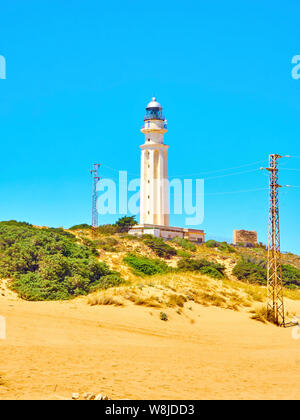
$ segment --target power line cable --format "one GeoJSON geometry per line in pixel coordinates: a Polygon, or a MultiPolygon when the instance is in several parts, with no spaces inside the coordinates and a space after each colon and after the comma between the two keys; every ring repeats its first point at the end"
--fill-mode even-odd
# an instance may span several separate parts
{"type": "Polygon", "coordinates": [[[258,161],[242,165],[229,168],[227,168],[211,171],[205,172],[201,172],[190,174],[177,175],[173,175],[173,177],[189,176],[204,175],[222,172],[231,170],[235,169],[239,169],[242,168],[259,164],[265,162],[265,160],[260,160],[262,161],[258,161]]]}
{"type": "Polygon", "coordinates": [[[221,192],[205,193],[205,195],[220,195],[231,194],[246,193],[250,192],[265,191],[269,189],[266,187],[262,188],[250,189],[245,190],[241,190],[225,192],[221,192]]]}
{"type": "MultiPolygon", "coordinates": [[[[173,175],[169,176],[173,178],[178,177],[176,178],[184,177],[200,175],[207,175],[231,170],[236,169],[238,169],[262,163],[263,161],[257,161],[255,162],[254,162],[238,166],[211,171],[205,172],[200,172],[191,174],[173,175]]],[[[113,171],[119,173],[120,169],[117,169],[104,164],[103,163],[102,167],[113,171]]],[[[237,175],[244,173],[257,171],[256,170],[258,169],[253,169],[253,170],[242,172],[238,172],[237,175]]],[[[127,171],[127,173],[138,177],[141,175],[139,174],[127,171]]],[[[236,175],[234,174],[224,174],[217,177],[229,176],[236,175]]],[[[208,179],[213,179],[214,177],[212,178],[205,178],[208,179]]]]}
{"type": "Polygon", "coordinates": [[[209,180],[221,178],[232,176],[240,175],[243,174],[256,172],[260,170],[261,169],[257,168],[255,169],[254,169],[246,171],[238,172],[230,174],[221,175],[213,177],[204,178],[204,180],[209,180]]]}

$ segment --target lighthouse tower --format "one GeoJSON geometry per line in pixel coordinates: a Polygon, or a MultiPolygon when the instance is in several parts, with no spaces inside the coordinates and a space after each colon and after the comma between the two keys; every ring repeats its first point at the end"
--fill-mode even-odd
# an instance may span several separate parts
{"type": "Polygon", "coordinates": [[[156,100],[156,98],[152,98],[152,101],[146,106],[146,114],[144,118],[144,125],[141,130],[145,137],[145,141],[141,148],[141,174],[140,197],[140,225],[146,224],[150,225],[169,226],[169,199],[168,176],[168,146],[164,144],[164,135],[167,131],[167,125],[162,113],[162,107],[156,100]]]}
{"type": "Polygon", "coordinates": [[[141,171],[140,194],[140,224],[133,226],[128,233],[139,237],[145,234],[150,234],[167,240],[179,237],[200,243],[205,241],[205,232],[201,230],[169,226],[169,193],[168,170],[168,147],[164,142],[164,135],[167,131],[167,125],[162,113],[162,108],[155,98],[146,106],[146,114],[144,118],[144,124],[141,130],[145,137],[144,145],[140,146],[141,150],[141,171]]]}

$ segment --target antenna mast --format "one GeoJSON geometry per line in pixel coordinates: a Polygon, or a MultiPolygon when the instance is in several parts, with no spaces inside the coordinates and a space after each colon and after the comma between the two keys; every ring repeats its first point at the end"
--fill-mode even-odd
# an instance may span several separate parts
{"type": "Polygon", "coordinates": [[[93,168],[90,172],[92,176],[93,183],[92,202],[92,226],[94,230],[98,227],[98,220],[97,201],[97,182],[101,179],[98,175],[98,170],[101,165],[102,164],[93,164],[93,168]]]}

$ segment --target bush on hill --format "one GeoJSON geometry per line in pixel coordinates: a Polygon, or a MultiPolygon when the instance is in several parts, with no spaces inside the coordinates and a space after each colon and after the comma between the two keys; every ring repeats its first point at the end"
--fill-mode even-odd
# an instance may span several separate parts
{"type": "MultiPolygon", "coordinates": [[[[96,234],[109,235],[111,235],[117,233],[118,230],[117,225],[107,224],[103,225],[101,225],[96,228],[94,230],[96,234]]],[[[92,226],[87,224],[79,224],[71,227],[69,230],[77,231],[78,230],[91,230],[92,228],[92,226]]]]}
{"type": "Polygon", "coordinates": [[[33,225],[27,222],[19,222],[15,220],[12,220],[8,221],[0,222],[8,226],[25,226],[30,227],[28,226],[32,227],[33,225]]]}
{"type": "Polygon", "coordinates": [[[190,251],[195,252],[196,250],[197,249],[195,244],[194,244],[190,241],[186,239],[178,237],[177,237],[172,240],[172,242],[173,242],[180,246],[184,249],[190,251]]]}
{"type": "Polygon", "coordinates": [[[36,228],[30,225],[19,223],[1,222],[0,227],[0,277],[12,279],[12,289],[18,292],[21,297],[28,300],[51,300],[68,299],[81,294],[86,294],[96,287],[106,287],[108,283],[107,276],[118,275],[110,270],[106,264],[95,259],[96,248],[78,244],[74,235],[61,229],[36,228]]]}
{"type": "Polygon", "coordinates": [[[300,270],[297,268],[291,265],[287,264],[283,264],[282,267],[282,273],[284,285],[289,288],[295,288],[300,287],[300,270]]]}
{"type": "Polygon", "coordinates": [[[131,267],[136,274],[153,275],[157,274],[166,273],[169,268],[165,262],[158,259],[153,259],[145,257],[144,256],[132,253],[129,253],[123,260],[127,265],[131,267]]]}
{"type": "Polygon", "coordinates": [[[121,218],[114,224],[117,226],[117,232],[128,232],[131,227],[137,224],[137,221],[136,221],[134,216],[125,216],[121,218]]]}
{"type": "Polygon", "coordinates": [[[235,253],[236,251],[234,247],[230,245],[226,242],[218,242],[214,240],[210,240],[206,242],[205,243],[206,247],[211,248],[219,248],[217,249],[221,251],[235,253]]]}
{"type": "Polygon", "coordinates": [[[196,271],[214,278],[220,278],[224,277],[224,273],[225,267],[221,264],[216,263],[203,259],[184,258],[179,261],[177,265],[178,269],[185,271],[196,271]]]}
{"type": "Polygon", "coordinates": [[[213,240],[209,240],[205,242],[205,246],[209,248],[217,248],[219,244],[217,241],[213,240]]]}
{"type": "Polygon", "coordinates": [[[96,232],[97,234],[108,235],[112,235],[116,233],[117,233],[118,229],[116,225],[108,224],[104,224],[106,225],[101,225],[96,228],[96,232]]]}
{"type": "Polygon", "coordinates": [[[177,255],[177,253],[176,249],[172,247],[168,244],[161,238],[158,238],[152,235],[143,235],[143,242],[151,249],[152,249],[157,256],[168,259],[172,257],[173,256],[177,255]]]}
{"type": "MultiPolygon", "coordinates": [[[[233,273],[239,280],[248,282],[249,283],[256,283],[262,285],[266,285],[267,281],[267,264],[265,259],[261,260],[247,257],[242,257],[233,269],[233,273]]],[[[300,287],[300,270],[292,265],[286,264],[282,264],[282,271],[283,283],[285,287],[291,288],[295,288],[300,287]]]]}
{"type": "Polygon", "coordinates": [[[255,283],[262,285],[266,285],[267,277],[266,260],[257,260],[245,257],[242,257],[238,263],[235,266],[232,272],[239,280],[245,281],[250,284],[255,283]]]}
{"type": "Polygon", "coordinates": [[[183,249],[179,249],[181,250],[177,250],[177,256],[183,258],[193,257],[191,256],[193,255],[189,252],[183,249]]]}
{"type": "Polygon", "coordinates": [[[118,244],[119,243],[117,239],[113,237],[108,237],[106,238],[101,240],[97,240],[95,241],[95,245],[108,252],[117,252],[117,248],[116,247],[118,244]]]}
{"type": "Polygon", "coordinates": [[[73,231],[80,230],[85,230],[92,229],[92,226],[87,224],[77,224],[79,225],[75,225],[69,228],[69,230],[75,230],[73,231]]]}

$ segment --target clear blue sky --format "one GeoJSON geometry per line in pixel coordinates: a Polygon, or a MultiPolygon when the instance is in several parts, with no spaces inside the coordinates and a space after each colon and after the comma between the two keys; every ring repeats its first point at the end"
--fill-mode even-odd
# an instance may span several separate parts
{"type": "MultiPolygon", "coordinates": [[[[0,186],[0,220],[17,219],[40,225],[66,226],[90,221],[91,203],[91,184],[89,172],[92,163],[99,161],[109,167],[139,173],[140,156],[139,145],[144,141],[140,131],[145,106],[154,93],[163,106],[170,127],[165,140],[170,145],[169,166],[170,175],[204,174],[211,171],[205,184],[205,219],[202,226],[210,237],[230,240],[234,228],[256,229],[260,240],[266,242],[268,206],[267,190],[230,194],[219,193],[263,188],[267,186],[267,176],[260,171],[243,172],[266,166],[269,152],[299,156],[300,80],[291,79],[292,57],[300,53],[299,0],[279,1],[256,0],[178,1],[143,2],[139,0],[102,2],[98,0],[16,0],[1,3],[0,52],[7,59],[7,80],[0,80],[0,133],[1,143],[0,186]],[[245,168],[214,172],[253,163],[245,168]],[[215,178],[220,175],[233,174],[237,175],[215,178]]],[[[283,249],[300,253],[300,228],[299,221],[300,187],[281,192],[281,232],[283,249]]],[[[300,158],[282,160],[281,184],[299,185],[300,158]]],[[[116,176],[115,172],[105,167],[101,176],[116,176]]],[[[181,226],[183,218],[173,216],[170,223],[181,226]]],[[[104,217],[102,223],[113,221],[113,217],[104,217]]]]}

